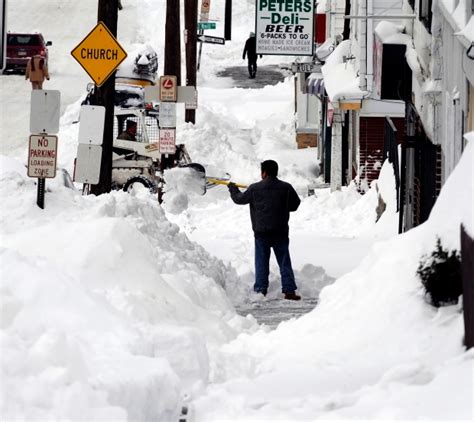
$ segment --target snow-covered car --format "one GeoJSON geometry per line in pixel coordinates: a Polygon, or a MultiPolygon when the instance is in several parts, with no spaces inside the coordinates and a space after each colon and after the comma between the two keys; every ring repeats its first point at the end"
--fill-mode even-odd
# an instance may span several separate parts
{"type": "MultiPolygon", "coordinates": [[[[144,90],[142,86],[117,83],[115,85],[115,89],[114,106],[121,108],[145,108],[144,90]]],[[[82,103],[82,105],[94,105],[93,99],[95,92],[95,85],[91,82],[87,87],[88,92],[85,98],[82,103]]]]}

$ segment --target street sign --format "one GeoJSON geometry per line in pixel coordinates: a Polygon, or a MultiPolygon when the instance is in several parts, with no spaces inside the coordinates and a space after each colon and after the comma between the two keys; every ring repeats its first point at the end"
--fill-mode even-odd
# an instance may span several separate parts
{"type": "Polygon", "coordinates": [[[85,105],[81,107],[80,116],[79,136],[78,140],[79,144],[83,144],[102,145],[104,132],[105,112],[105,106],[95,106],[85,105]]]}
{"type": "Polygon", "coordinates": [[[160,154],[175,154],[176,150],[175,143],[176,145],[176,129],[159,129],[159,150],[160,154]]]}
{"type": "Polygon", "coordinates": [[[57,147],[57,136],[51,135],[30,135],[29,141],[28,162],[28,176],[38,178],[54,178],[56,175],[57,147]]]}
{"type": "Polygon", "coordinates": [[[216,29],[216,23],[214,22],[198,22],[198,30],[205,30],[212,29],[216,29]]]}
{"type": "MultiPolygon", "coordinates": [[[[197,89],[193,86],[177,86],[177,98],[176,102],[181,103],[193,103],[197,97],[197,89]]],[[[158,102],[160,101],[160,86],[144,86],[145,98],[145,103],[158,102]]]]}
{"type": "Polygon", "coordinates": [[[278,2],[263,0],[256,0],[256,54],[304,56],[313,56],[314,37],[313,33],[314,29],[314,1],[310,0],[299,1],[291,0],[278,0],[278,2]]]}
{"type": "Polygon", "coordinates": [[[96,85],[101,86],[127,56],[127,54],[103,22],[99,22],[93,30],[72,50],[71,54],[79,63],[94,81],[96,85]]]}
{"type": "MultiPolygon", "coordinates": [[[[188,110],[194,110],[198,108],[198,101],[197,90],[194,89],[194,94],[192,98],[192,99],[185,101],[185,109],[188,110]]],[[[178,100],[179,98],[179,91],[178,93],[178,100]]]]}
{"type": "Polygon", "coordinates": [[[78,144],[77,154],[74,173],[74,181],[79,183],[92,184],[98,184],[99,182],[101,162],[102,152],[102,146],[90,144],[91,145],[82,144],[78,144]]]}
{"type": "Polygon", "coordinates": [[[210,7],[210,0],[202,0],[201,4],[200,17],[203,21],[207,21],[209,17],[210,7]]]}
{"type": "Polygon", "coordinates": [[[159,121],[160,127],[165,128],[176,128],[176,103],[168,102],[161,102],[159,109],[159,121]]]}
{"type": "Polygon", "coordinates": [[[323,66],[319,63],[304,63],[296,62],[291,64],[291,69],[293,73],[306,73],[321,72],[321,66],[323,66]]]}
{"type": "Polygon", "coordinates": [[[30,133],[46,133],[53,134],[59,132],[60,110],[60,91],[56,90],[31,90],[30,109],[30,133]]]}
{"type": "Polygon", "coordinates": [[[198,42],[209,43],[214,44],[225,45],[225,40],[224,38],[216,37],[200,34],[198,34],[197,37],[198,42]]]}
{"type": "Polygon", "coordinates": [[[175,76],[165,75],[160,77],[160,100],[163,102],[176,102],[177,98],[177,77],[175,76]]]}

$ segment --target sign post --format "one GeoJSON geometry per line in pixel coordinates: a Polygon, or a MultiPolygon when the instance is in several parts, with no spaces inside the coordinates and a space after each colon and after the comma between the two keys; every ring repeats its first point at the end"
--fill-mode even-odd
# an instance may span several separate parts
{"type": "Polygon", "coordinates": [[[53,136],[45,134],[40,135],[31,135],[29,141],[28,164],[28,177],[38,177],[37,190],[37,205],[42,209],[44,209],[45,188],[45,178],[54,178],[56,175],[57,149],[57,136],[53,136]]]}
{"type": "MultiPolygon", "coordinates": [[[[200,15],[200,19],[201,23],[208,22],[209,18],[210,6],[210,0],[202,0],[201,3],[200,15]]],[[[201,43],[199,47],[198,58],[197,67],[197,71],[201,70],[200,69],[200,65],[202,52],[202,47],[203,43],[201,43]]],[[[198,35],[203,35],[204,33],[204,29],[199,29],[199,31],[198,35]]]]}
{"type": "Polygon", "coordinates": [[[112,166],[115,84],[114,76],[116,69],[128,55],[116,40],[118,10],[116,6],[116,1],[108,0],[99,0],[98,17],[98,23],[86,37],[71,52],[72,56],[79,62],[96,84],[93,97],[93,104],[105,107],[105,120],[103,134],[102,152],[99,182],[92,186],[92,193],[97,195],[110,192],[112,184],[112,166]]]}
{"type": "Polygon", "coordinates": [[[37,187],[37,205],[44,210],[45,188],[45,178],[55,178],[56,174],[57,146],[58,142],[57,136],[49,135],[51,133],[59,133],[60,105],[60,91],[52,90],[34,90],[31,92],[30,107],[30,132],[37,133],[30,135],[28,153],[28,169],[27,173],[28,177],[34,177],[38,178],[37,187]]]}
{"type": "Polygon", "coordinates": [[[276,3],[265,0],[257,0],[256,7],[256,54],[275,55],[308,56],[313,56],[314,6],[314,0],[303,0],[296,2],[293,0],[280,0],[276,3]]]}

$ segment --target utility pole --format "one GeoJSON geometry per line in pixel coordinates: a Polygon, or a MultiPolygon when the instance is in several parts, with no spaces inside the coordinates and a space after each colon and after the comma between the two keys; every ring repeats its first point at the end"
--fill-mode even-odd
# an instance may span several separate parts
{"type": "Polygon", "coordinates": [[[181,86],[181,66],[180,43],[180,0],[167,0],[165,32],[165,54],[164,75],[173,75],[177,77],[177,85],[181,86]]]}
{"type": "Polygon", "coordinates": [[[232,0],[226,0],[225,3],[225,17],[224,32],[224,36],[225,40],[231,40],[232,24],[232,0]]]}
{"type": "MultiPolygon", "coordinates": [[[[101,164],[99,183],[91,187],[91,192],[96,195],[110,192],[111,188],[112,174],[112,159],[113,137],[114,113],[115,79],[115,71],[101,87],[96,86],[94,91],[95,93],[94,99],[96,105],[100,105],[105,107],[105,117],[101,164]]],[[[117,35],[118,6],[118,0],[99,0],[98,5],[98,22],[102,21],[107,27],[115,38],[117,35]]]]}
{"type": "MultiPolygon", "coordinates": [[[[196,86],[197,82],[196,74],[197,72],[197,26],[198,4],[198,0],[185,0],[185,19],[186,41],[186,86],[196,86]]],[[[196,114],[194,109],[185,110],[185,122],[195,123],[195,116],[196,114]]]]}
{"type": "MultiPolygon", "coordinates": [[[[177,86],[181,86],[181,65],[180,42],[180,0],[167,0],[165,32],[165,53],[164,74],[170,76],[176,76],[177,80],[177,86]]],[[[160,168],[162,172],[166,169],[173,167],[173,157],[161,153],[160,168]]]]}

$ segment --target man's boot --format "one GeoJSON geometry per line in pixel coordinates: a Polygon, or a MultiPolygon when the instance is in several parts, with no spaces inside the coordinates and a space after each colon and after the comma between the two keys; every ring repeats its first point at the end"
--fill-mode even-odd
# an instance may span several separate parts
{"type": "Polygon", "coordinates": [[[301,300],[301,296],[297,295],[295,292],[290,292],[288,293],[284,293],[284,299],[290,300],[294,300],[297,301],[301,300]]]}

